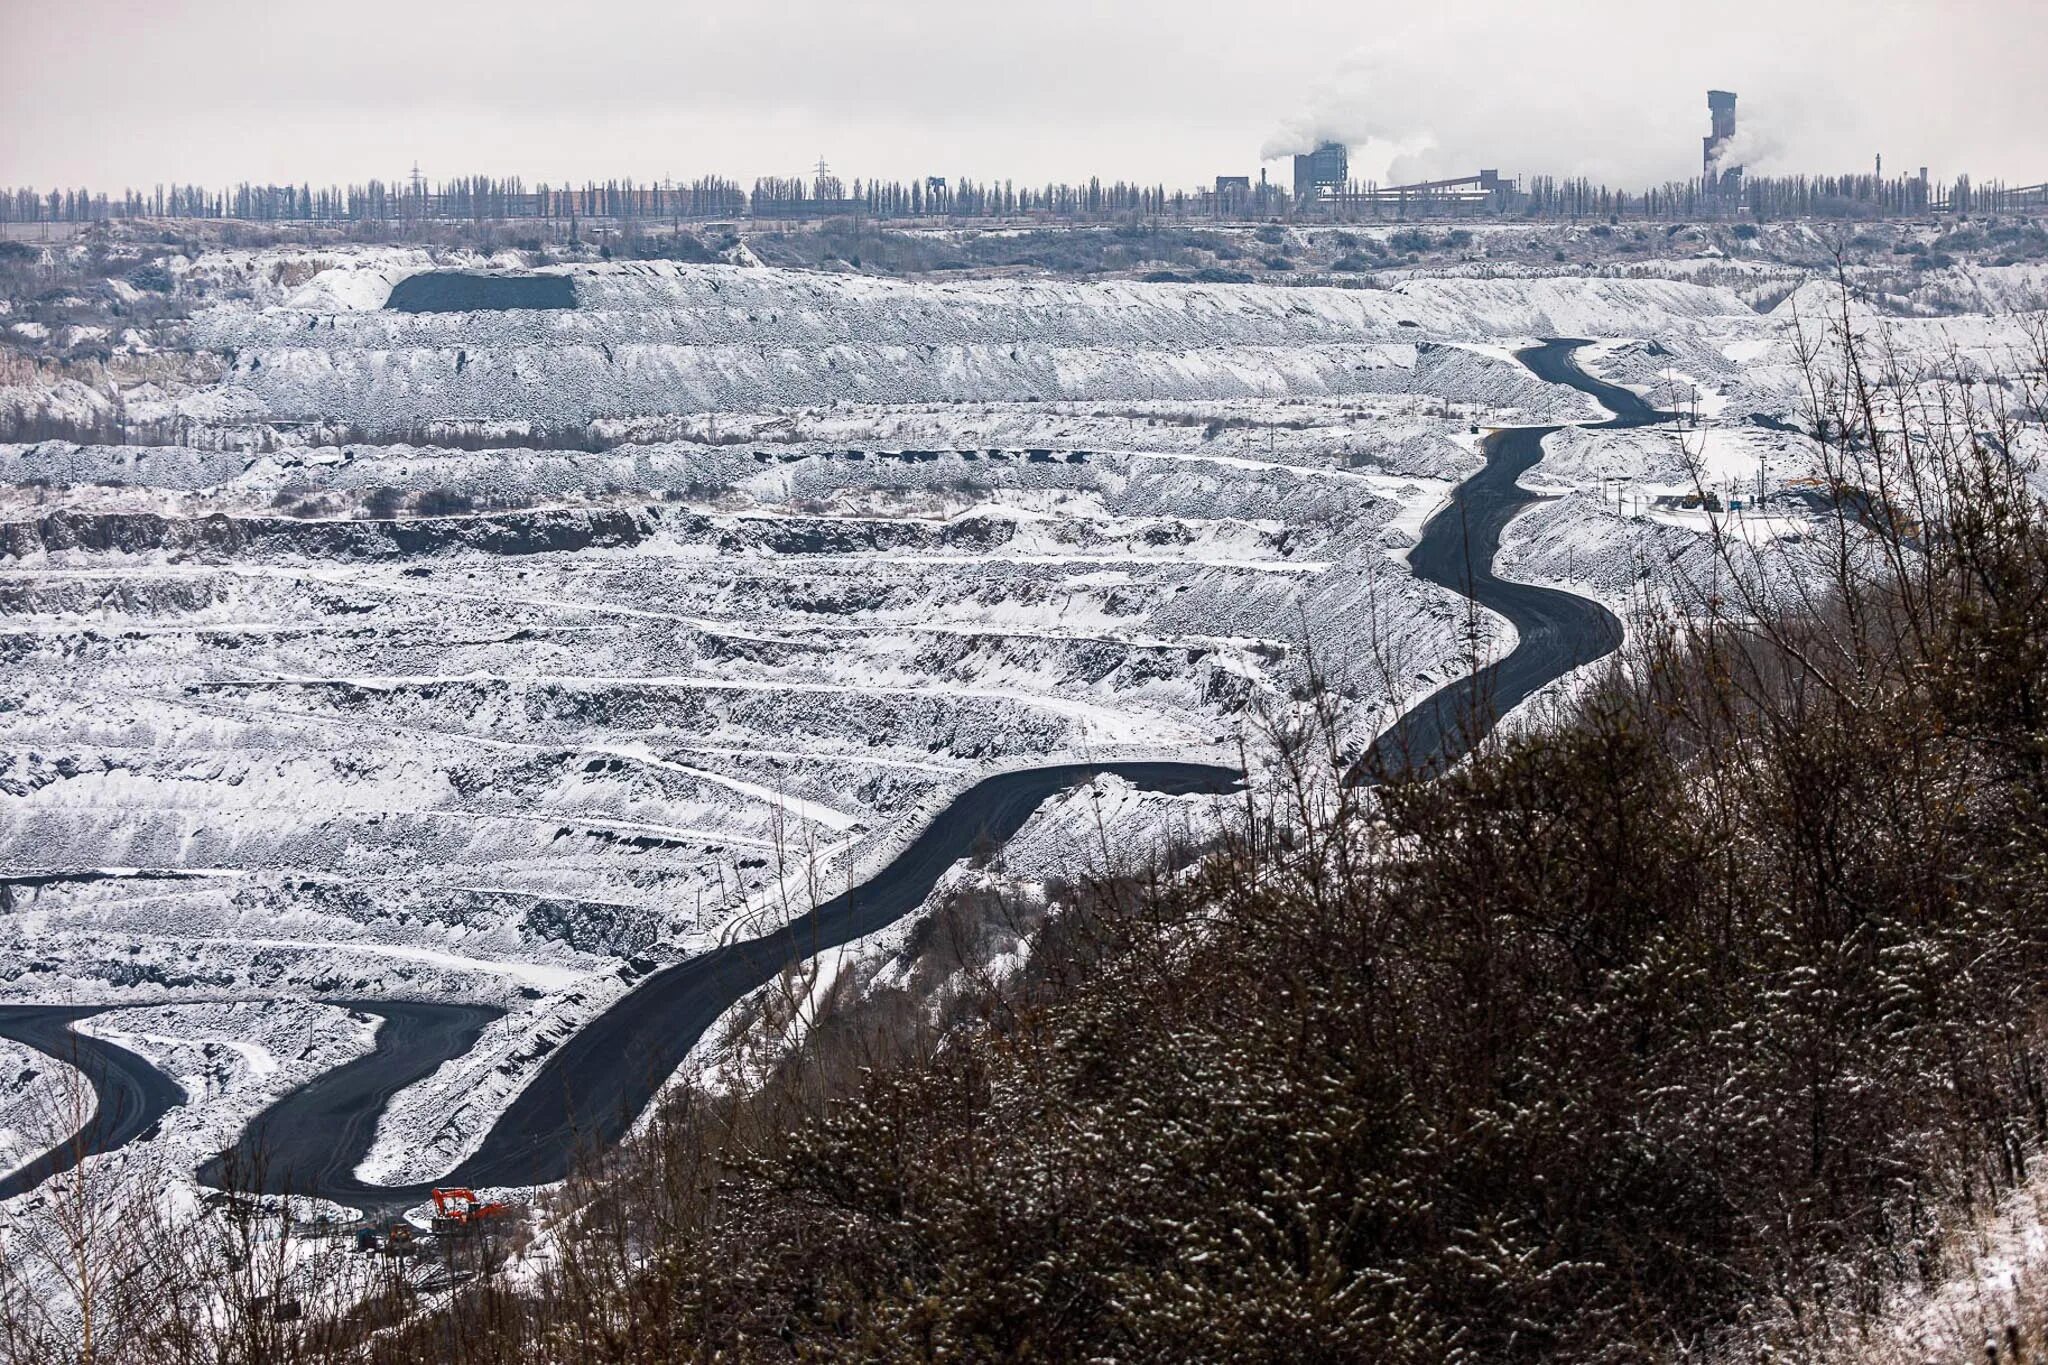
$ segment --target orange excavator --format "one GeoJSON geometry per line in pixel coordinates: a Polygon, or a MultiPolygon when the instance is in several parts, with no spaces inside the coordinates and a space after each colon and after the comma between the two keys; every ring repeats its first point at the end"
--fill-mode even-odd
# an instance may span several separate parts
{"type": "Polygon", "coordinates": [[[456,1236],[474,1233],[483,1225],[516,1213],[515,1205],[502,1201],[484,1201],[469,1187],[436,1187],[431,1191],[435,1213],[431,1221],[431,1230],[438,1236],[456,1236]]]}

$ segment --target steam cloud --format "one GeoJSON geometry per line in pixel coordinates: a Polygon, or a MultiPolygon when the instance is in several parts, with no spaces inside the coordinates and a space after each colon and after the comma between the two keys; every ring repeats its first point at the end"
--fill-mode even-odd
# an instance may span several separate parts
{"type": "Polygon", "coordinates": [[[1741,167],[1748,171],[1767,170],[1782,151],[1782,144],[1767,123],[1761,130],[1746,111],[1738,108],[1738,126],[1735,135],[1722,144],[1715,159],[1715,168],[1741,167]]]}
{"type": "Polygon", "coordinates": [[[1398,74],[1389,70],[1388,52],[1368,48],[1347,56],[1332,75],[1313,90],[1303,110],[1282,122],[1262,145],[1260,156],[1264,162],[1313,151],[1321,142],[1334,141],[1361,148],[1370,143],[1397,140],[1401,134],[1400,119],[1388,117],[1395,107],[1384,95],[1399,89],[1398,74]]]}

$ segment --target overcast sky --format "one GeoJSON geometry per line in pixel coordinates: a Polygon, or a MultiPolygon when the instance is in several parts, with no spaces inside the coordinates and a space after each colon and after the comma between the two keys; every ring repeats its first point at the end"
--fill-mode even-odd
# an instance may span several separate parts
{"type": "Polygon", "coordinates": [[[2048,178],[2048,0],[1726,0],[1718,5],[1661,0],[1008,0],[616,0],[600,7],[563,0],[0,0],[0,183],[116,187],[157,183],[395,178],[417,161],[430,177],[476,172],[541,180],[802,174],[822,155],[845,177],[943,174],[1037,182],[1101,175],[1192,186],[1221,173],[1255,174],[1260,159],[1323,133],[1353,142],[1354,176],[1385,180],[1493,168],[1640,184],[1697,174],[1709,85],[1739,91],[1746,157],[1754,169],[1865,170],[1880,151],[1890,167],[2031,183],[2048,178]]]}

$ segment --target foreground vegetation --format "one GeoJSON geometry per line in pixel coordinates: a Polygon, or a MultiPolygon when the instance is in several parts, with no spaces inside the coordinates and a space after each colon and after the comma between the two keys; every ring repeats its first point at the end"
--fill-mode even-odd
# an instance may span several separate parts
{"type": "MultiPolygon", "coordinates": [[[[1032,929],[1030,965],[932,1010],[911,991],[870,993],[807,1030],[756,1089],[676,1095],[647,1133],[570,1184],[538,1275],[477,1278],[370,1313],[279,1325],[244,1285],[260,1251],[213,1259],[206,1277],[163,1255],[117,1279],[125,1310],[97,1349],[103,1360],[652,1361],[671,1359],[1613,1361],[1854,1350],[1897,1291],[1953,1272],[1955,1231],[2030,1177],[2048,1119],[2048,520],[2023,467],[2048,349],[2006,389],[1934,392],[1888,372],[1845,336],[1831,365],[1815,364],[1814,429],[1835,434],[1836,487],[1861,489],[1810,544],[1830,586],[1795,600],[1772,596],[1731,542],[1711,619],[1642,621],[1625,668],[1542,730],[1502,741],[1440,781],[1347,788],[1326,692],[1276,731],[1280,778],[1217,846],[1176,873],[1104,879],[1032,929]]],[[[966,963],[992,909],[953,910],[939,937],[966,963]]]]}

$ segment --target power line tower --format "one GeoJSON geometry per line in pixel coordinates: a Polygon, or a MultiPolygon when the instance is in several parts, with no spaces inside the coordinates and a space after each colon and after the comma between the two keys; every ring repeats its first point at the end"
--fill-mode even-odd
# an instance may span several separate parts
{"type": "Polygon", "coordinates": [[[425,190],[425,181],[416,159],[409,177],[409,202],[407,206],[407,215],[417,223],[424,221],[427,216],[427,206],[425,190]]]}

